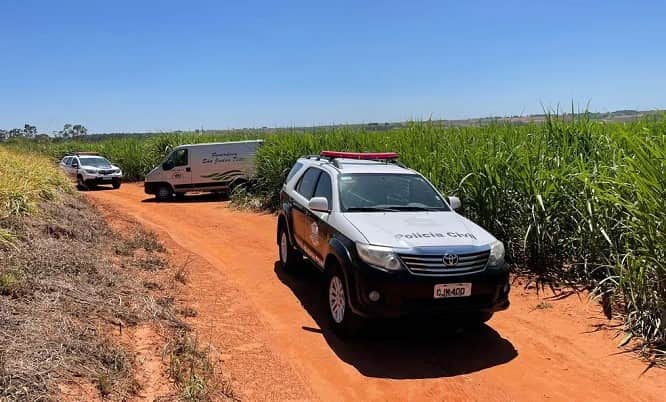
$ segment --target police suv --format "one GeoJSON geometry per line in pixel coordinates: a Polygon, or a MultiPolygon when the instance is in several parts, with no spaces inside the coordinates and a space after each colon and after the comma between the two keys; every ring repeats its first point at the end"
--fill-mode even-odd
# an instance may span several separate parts
{"type": "Polygon", "coordinates": [[[454,211],[462,205],[457,197],[444,198],[421,174],[400,164],[395,153],[358,153],[323,151],[320,155],[300,158],[290,171],[281,192],[281,202],[277,230],[277,240],[281,265],[286,270],[293,270],[306,257],[327,276],[326,294],[332,327],[337,333],[349,335],[359,329],[364,317],[393,317],[412,314],[450,314],[472,323],[481,323],[490,319],[494,312],[509,308],[509,284],[503,244],[482,228],[454,211]]]}

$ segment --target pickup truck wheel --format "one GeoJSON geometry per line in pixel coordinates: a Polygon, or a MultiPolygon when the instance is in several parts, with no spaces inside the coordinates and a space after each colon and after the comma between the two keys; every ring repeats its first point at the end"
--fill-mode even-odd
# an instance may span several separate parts
{"type": "Polygon", "coordinates": [[[88,189],[81,175],[78,175],[77,178],[77,189],[82,190],[86,190],[88,189]]]}
{"type": "Polygon", "coordinates": [[[119,189],[121,185],[121,181],[119,180],[114,180],[112,184],[113,189],[119,189]]]}
{"type": "Polygon", "coordinates": [[[158,186],[155,196],[158,201],[165,201],[170,199],[172,195],[172,191],[170,187],[167,185],[163,185],[158,186]]]}
{"type": "Polygon", "coordinates": [[[290,240],[287,232],[284,226],[285,225],[281,225],[279,231],[279,252],[280,262],[283,270],[288,271],[292,271],[301,263],[303,258],[301,253],[293,247],[290,240]]]}
{"type": "Polygon", "coordinates": [[[361,330],[363,323],[362,317],[355,314],[349,307],[349,296],[347,295],[344,276],[338,266],[331,266],[328,271],[328,278],[326,292],[327,301],[331,326],[335,333],[342,337],[351,337],[357,334],[361,330]]]}

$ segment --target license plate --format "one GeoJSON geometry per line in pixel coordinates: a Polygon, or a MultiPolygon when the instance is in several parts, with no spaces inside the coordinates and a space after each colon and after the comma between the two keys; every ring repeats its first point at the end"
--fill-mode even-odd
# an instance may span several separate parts
{"type": "Polygon", "coordinates": [[[112,180],[112,177],[103,177],[102,179],[106,181],[112,180]]]}
{"type": "Polygon", "coordinates": [[[434,286],[434,299],[444,298],[467,297],[471,295],[472,283],[450,283],[448,284],[438,284],[434,286]]]}

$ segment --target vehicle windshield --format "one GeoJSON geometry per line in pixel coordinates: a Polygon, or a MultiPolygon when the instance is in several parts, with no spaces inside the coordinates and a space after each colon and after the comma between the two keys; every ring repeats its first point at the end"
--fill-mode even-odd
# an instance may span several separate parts
{"type": "Polygon", "coordinates": [[[79,157],[80,162],[82,166],[90,166],[98,168],[110,168],[111,166],[110,162],[104,158],[102,157],[79,157]]]}
{"type": "Polygon", "coordinates": [[[429,183],[419,175],[413,174],[386,174],[364,173],[352,173],[339,175],[340,209],[345,212],[375,212],[398,211],[450,211],[449,207],[429,183]]]}

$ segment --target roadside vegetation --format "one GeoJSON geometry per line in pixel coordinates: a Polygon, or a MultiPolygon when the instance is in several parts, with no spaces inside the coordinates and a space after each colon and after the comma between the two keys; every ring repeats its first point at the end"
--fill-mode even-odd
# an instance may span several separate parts
{"type": "Polygon", "coordinates": [[[191,339],[190,330],[174,305],[172,292],[176,291],[175,271],[167,262],[164,248],[153,234],[145,231],[138,226],[120,232],[112,230],[93,207],[73,191],[73,187],[47,156],[0,148],[0,401],[36,400],[45,401],[110,399],[123,400],[142,391],[142,385],[136,375],[137,365],[131,334],[141,326],[149,326],[164,343],[164,356],[156,356],[173,381],[166,385],[171,394],[162,396],[169,400],[205,401],[221,396],[206,350],[191,342],[184,348],[185,340],[191,339]]]}
{"type": "Polygon", "coordinates": [[[105,140],[94,142],[70,141],[48,142],[18,141],[15,146],[58,158],[74,149],[99,151],[121,166],[130,180],[138,180],[162,159],[171,147],[184,143],[263,138],[267,141],[257,155],[257,175],[253,184],[243,192],[235,195],[236,201],[271,210],[277,209],[280,186],[297,157],[326,149],[356,151],[397,151],[404,164],[421,172],[446,195],[458,195],[463,201],[463,214],[482,225],[506,243],[508,256],[515,270],[532,275],[543,283],[563,283],[592,289],[604,306],[604,312],[624,320],[626,334],[622,338],[625,344],[636,336],[643,351],[657,359],[666,355],[666,190],[666,120],[662,114],[626,123],[611,123],[594,120],[583,114],[564,119],[548,115],[543,124],[492,124],[480,127],[446,127],[425,122],[409,124],[394,130],[375,132],[352,128],[340,128],[307,133],[252,134],[247,132],[225,135],[173,134],[105,140]]]}

